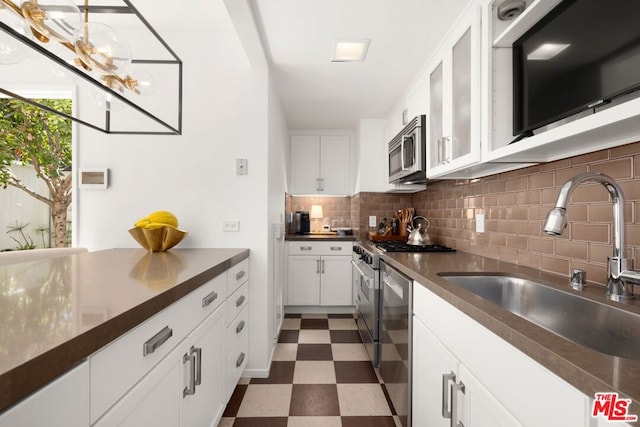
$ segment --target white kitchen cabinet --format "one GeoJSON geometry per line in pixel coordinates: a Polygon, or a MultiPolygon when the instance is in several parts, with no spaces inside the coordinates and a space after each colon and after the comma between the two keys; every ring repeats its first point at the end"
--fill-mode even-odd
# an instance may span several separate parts
{"type": "Polygon", "coordinates": [[[182,360],[182,376],[181,389],[183,390],[180,408],[180,427],[214,427],[222,415],[227,401],[224,378],[224,349],[222,345],[225,331],[224,320],[224,309],[218,309],[187,338],[182,360]]]}
{"type": "Polygon", "coordinates": [[[351,270],[351,243],[337,242],[289,242],[287,294],[287,305],[342,306],[353,305],[353,294],[351,270]]]}
{"type": "Polygon", "coordinates": [[[475,1],[470,4],[445,38],[427,69],[429,101],[427,143],[428,148],[427,159],[428,166],[427,177],[437,177],[480,161],[480,125],[481,121],[480,100],[481,91],[480,86],[480,34],[481,22],[480,5],[475,1]]]}
{"type": "Polygon", "coordinates": [[[86,361],[79,365],[0,415],[0,427],[45,427],[54,426],[77,427],[89,427],[89,366],[86,361]]]}
{"type": "MultiPolygon", "coordinates": [[[[239,374],[228,375],[227,359],[231,353],[242,345],[245,360],[248,354],[248,260],[244,260],[203,285],[90,357],[91,373],[91,425],[97,427],[124,426],[211,427],[217,425],[230,395],[230,382],[238,383],[239,374]],[[231,326],[237,329],[244,339],[232,348],[227,347],[227,335],[231,326]],[[239,329],[233,322],[240,319],[244,322],[239,329]]],[[[247,360],[239,368],[241,374],[247,360]]]]}
{"type": "Polygon", "coordinates": [[[298,135],[291,138],[290,158],[291,164],[291,194],[298,195],[310,195],[314,194],[333,195],[347,195],[352,193],[349,188],[350,158],[350,136],[332,135],[298,135]]]}
{"type": "Polygon", "coordinates": [[[440,414],[443,397],[447,394],[449,403],[453,392],[459,404],[452,409],[465,427],[496,426],[590,426],[590,399],[579,391],[533,360],[418,283],[414,281],[413,378],[414,425],[424,425],[419,420],[430,420],[440,414]],[[456,377],[443,387],[442,374],[455,373],[456,377]],[[459,389],[451,388],[452,384],[464,385],[464,393],[459,389]],[[430,403],[435,398],[436,404],[430,403]]]}

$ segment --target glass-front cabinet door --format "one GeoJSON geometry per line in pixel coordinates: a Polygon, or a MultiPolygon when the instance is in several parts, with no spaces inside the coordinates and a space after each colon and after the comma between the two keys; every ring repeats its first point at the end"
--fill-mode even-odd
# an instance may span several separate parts
{"type": "Polygon", "coordinates": [[[427,143],[429,147],[428,177],[448,176],[457,171],[478,162],[480,158],[480,30],[481,21],[480,5],[476,2],[472,2],[448,34],[429,70],[429,127],[427,143]]]}

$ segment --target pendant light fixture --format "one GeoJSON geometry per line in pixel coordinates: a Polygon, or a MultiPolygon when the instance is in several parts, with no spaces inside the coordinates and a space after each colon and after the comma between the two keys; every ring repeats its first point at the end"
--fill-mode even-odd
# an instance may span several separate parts
{"type": "MultiPolygon", "coordinates": [[[[89,0],[84,0],[84,7],[79,7],[71,0],[25,0],[19,6],[11,0],[0,0],[0,30],[5,31],[0,36],[0,64],[14,64],[25,58],[20,53],[20,44],[36,51],[51,62],[48,67],[75,75],[91,96],[103,109],[104,119],[101,124],[96,124],[78,116],[68,117],[78,122],[107,133],[150,134],[180,134],[182,119],[182,62],[129,0],[122,0],[122,6],[113,5],[113,0],[107,5],[89,5],[89,0]],[[94,15],[109,14],[116,17],[126,17],[124,26],[130,31],[132,17],[138,18],[136,30],[145,29],[145,44],[154,43],[160,47],[162,58],[150,60],[144,56],[146,50],[158,52],[157,47],[146,49],[144,43],[135,53],[140,59],[134,57],[134,51],[126,40],[112,27],[96,20],[89,20],[89,13],[94,15]],[[139,68],[138,64],[153,67],[169,67],[158,70],[165,81],[157,84],[149,71],[139,68]],[[170,111],[162,117],[149,109],[158,106],[170,111]],[[135,129],[144,120],[151,122],[153,130],[135,129]],[[119,131],[114,124],[116,117],[129,124],[119,131]],[[151,94],[158,99],[143,103],[138,97],[151,94]],[[111,115],[115,110],[123,110],[123,114],[111,115]],[[169,114],[174,115],[170,121],[164,118],[169,114]],[[125,108],[113,109],[114,104],[125,108]],[[172,107],[166,108],[168,99],[172,107]]],[[[7,88],[0,87],[0,93],[38,105],[31,100],[7,88]]],[[[97,113],[89,113],[93,121],[97,113]]]]}

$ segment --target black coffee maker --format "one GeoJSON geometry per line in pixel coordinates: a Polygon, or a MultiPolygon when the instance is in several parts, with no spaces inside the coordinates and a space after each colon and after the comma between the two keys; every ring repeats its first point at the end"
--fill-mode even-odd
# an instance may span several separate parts
{"type": "Polygon", "coordinates": [[[310,233],[310,216],[308,211],[296,211],[294,219],[295,225],[295,234],[305,234],[310,233]]]}

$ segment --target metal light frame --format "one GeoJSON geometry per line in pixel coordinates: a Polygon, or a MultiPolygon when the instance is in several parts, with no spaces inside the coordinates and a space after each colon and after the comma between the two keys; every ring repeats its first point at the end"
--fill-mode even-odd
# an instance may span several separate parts
{"type": "Polygon", "coordinates": [[[10,90],[0,87],[0,92],[10,97],[23,101],[91,128],[109,134],[148,135],[181,135],[182,131],[183,67],[182,61],[166,42],[149,23],[129,0],[120,0],[127,6],[89,6],[88,11],[92,14],[134,14],[137,18],[164,48],[173,59],[163,60],[144,59],[140,60],[132,59],[133,64],[173,65],[178,67],[177,74],[178,81],[177,86],[177,126],[173,126],[124,96],[103,84],[98,80],[80,70],[38,43],[23,36],[4,23],[0,20],[0,29],[17,40],[46,57],[67,71],[89,83],[100,90],[107,93],[126,105],[143,114],[148,118],[165,128],[167,131],[125,131],[113,130],[111,126],[111,111],[105,110],[104,124],[102,127],[77,117],[69,115],[38,103],[32,99],[26,98],[10,90]]]}

